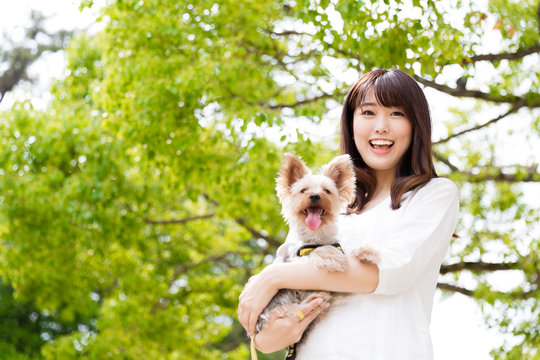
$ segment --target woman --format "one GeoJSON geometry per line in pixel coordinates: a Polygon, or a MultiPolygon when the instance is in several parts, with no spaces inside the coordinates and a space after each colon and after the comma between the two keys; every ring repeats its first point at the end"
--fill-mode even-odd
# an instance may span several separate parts
{"type": "MultiPolygon", "coordinates": [[[[408,74],[396,69],[371,71],[361,77],[346,96],[341,119],[341,152],[351,156],[356,167],[357,183],[357,195],[348,212],[340,218],[340,243],[346,254],[363,244],[369,244],[380,252],[379,264],[363,264],[349,258],[349,270],[344,273],[330,273],[316,269],[311,263],[285,263],[269,265],[259,274],[251,278],[240,296],[239,309],[239,320],[249,333],[253,334],[257,317],[280,288],[319,290],[353,293],[345,299],[343,304],[332,308],[310,333],[297,351],[297,360],[331,359],[406,360],[433,359],[429,327],[432,305],[440,266],[448,248],[458,218],[459,198],[456,186],[448,179],[438,178],[432,162],[430,113],[426,99],[420,87],[408,74]]],[[[276,351],[298,341],[306,327],[323,310],[318,299],[298,311],[299,317],[276,318],[255,337],[255,345],[263,352],[276,351]]],[[[294,239],[287,238],[286,245],[294,244],[294,239]]]]}

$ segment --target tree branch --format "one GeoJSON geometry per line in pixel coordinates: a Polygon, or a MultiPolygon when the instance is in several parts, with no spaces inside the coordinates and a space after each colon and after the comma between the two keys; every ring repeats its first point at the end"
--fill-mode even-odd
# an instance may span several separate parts
{"type": "MultiPolygon", "coordinates": [[[[0,74],[0,101],[3,99],[5,94],[13,89],[20,81],[28,79],[27,72],[28,67],[37,59],[37,56],[31,54],[30,50],[22,47],[12,49],[10,54],[6,55],[10,57],[7,59],[8,65],[7,70],[0,74]]],[[[4,53],[0,53],[0,59],[5,57],[4,53]]]]}
{"type": "Polygon", "coordinates": [[[521,107],[525,106],[532,108],[540,107],[540,102],[533,102],[532,100],[528,100],[524,98],[512,95],[500,96],[494,96],[488,93],[476,90],[467,90],[461,87],[453,88],[443,84],[439,84],[432,80],[425,79],[417,75],[413,75],[416,81],[424,85],[456,97],[464,97],[480,99],[496,103],[509,103],[521,107]]]}
{"type": "Polygon", "coordinates": [[[489,180],[499,182],[540,182],[540,173],[538,173],[538,165],[534,165],[529,167],[521,166],[515,166],[513,173],[504,169],[510,169],[507,167],[489,167],[485,169],[485,171],[474,174],[471,170],[462,173],[468,177],[467,182],[474,183],[484,182],[489,180]]]}
{"type": "Polygon", "coordinates": [[[474,173],[470,170],[466,171],[461,170],[453,164],[445,157],[433,149],[433,156],[436,161],[439,161],[449,167],[452,172],[457,172],[467,177],[463,180],[470,183],[478,183],[487,181],[504,182],[514,183],[515,182],[540,182],[540,175],[537,164],[530,166],[499,167],[491,166],[487,167],[478,173],[474,173]]]}
{"type": "Polygon", "coordinates": [[[446,158],[443,156],[438,152],[434,150],[432,150],[432,154],[435,159],[436,160],[441,162],[447,166],[454,172],[460,172],[460,169],[458,168],[454,165],[446,158]]]}
{"type": "Polygon", "coordinates": [[[244,219],[240,218],[236,218],[235,221],[240,225],[243,227],[255,237],[257,238],[261,238],[268,242],[271,245],[276,248],[280,246],[283,243],[272,237],[263,234],[251,227],[247,225],[244,219]]]}
{"type": "Polygon", "coordinates": [[[436,145],[447,142],[453,138],[458,137],[467,133],[481,129],[490,125],[504,118],[512,113],[517,112],[524,104],[515,104],[505,113],[483,124],[478,125],[450,135],[447,137],[434,142],[433,141],[433,145],[436,145]]]}
{"type": "Polygon", "coordinates": [[[288,54],[290,53],[285,54],[284,59],[287,58],[285,63],[288,65],[292,64],[296,64],[303,61],[312,61],[316,56],[320,56],[320,52],[315,49],[312,49],[304,53],[303,51],[298,54],[294,55],[288,54]]]}
{"type": "Polygon", "coordinates": [[[440,274],[444,274],[468,270],[475,273],[485,272],[489,272],[503,270],[516,270],[520,268],[519,263],[515,262],[511,263],[488,263],[480,261],[476,262],[463,262],[445,265],[441,265],[440,274]]]}
{"type": "Polygon", "coordinates": [[[474,294],[474,292],[470,290],[464,288],[449,284],[445,283],[437,283],[437,288],[447,291],[460,293],[467,296],[472,297],[474,294]]]}
{"type": "Polygon", "coordinates": [[[221,254],[213,255],[207,257],[197,262],[189,264],[180,264],[174,267],[173,279],[176,280],[179,276],[187,271],[201,266],[211,262],[217,262],[222,260],[228,256],[232,255],[241,256],[247,255],[252,257],[253,253],[249,252],[229,251],[231,252],[226,252],[221,254]]]}
{"type": "MultiPolygon", "coordinates": [[[[228,89],[228,91],[231,95],[232,98],[239,98],[245,103],[252,106],[259,106],[266,107],[272,110],[279,110],[285,108],[292,108],[307,104],[328,98],[329,99],[333,98],[337,95],[325,93],[321,95],[310,98],[303,100],[298,101],[294,103],[286,104],[269,104],[268,102],[260,101],[256,103],[248,100],[244,97],[228,89]]],[[[279,93],[275,94],[278,95],[279,93]]]]}
{"type": "MultiPolygon", "coordinates": [[[[49,33],[44,29],[43,22],[47,18],[37,11],[32,11],[31,15],[32,19],[32,24],[25,30],[25,40],[29,40],[37,43],[37,51],[26,45],[15,45],[8,51],[0,49],[0,62],[7,66],[7,69],[0,74],[0,103],[7,92],[12,91],[18,83],[24,80],[29,80],[27,73],[28,68],[46,51],[55,52],[64,49],[72,35],[72,31],[61,30],[54,33],[49,33]],[[44,35],[48,38],[49,42],[43,44],[38,35],[44,35]]],[[[11,43],[13,41],[7,40],[11,43]]]]}
{"type": "Polygon", "coordinates": [[[267,104],[263,102],[259,102],[258,105],[265,106],[271,109],[276,110],[274,109],[292,108],[307,104],[318,101],[318,100],[330,98],[334,98],[333,94],[322,93],[324,94],[303,100],[295,102],[297,103],[285,104],[277,104],[273,105],[267,104]]]}
{"type": "Polygon", "coordinates": [[[278,32],[271,30],[267,30],[265,31],[271,35],[278,36],[292,36],[290,35],[299,36],[307,35],[309,36],[313,36],[312,34],[305,32],[300,32],[292,30],[286,30],[279,32],[278,32]]]}
{"type": "MultiPolygon", "coordinates": [[[[230,251],[222,254],[209,256],[205,258],[200,261],[189,264],[179,264],[174,267],[174,272],[171,280],[169,284],[169,290],[173,285],[174,281],[175,281],[185,272],[211,262],[218,262],[223,260],[230,255],[235,255],[239,256],[248,255],[253,255],[252,253],[244,252],[230,251]]],[[[157,311],[166,309],[169,305],[171,301],[170,296],[163,296],[152,305],[151,313],[154,315],[157,311]]],[[[227,264],[231,267],[234,265],[227,264]]]]}
{"type": "MultiPolygon", "coordinates": [[[[266,235],[264,235],[250,226],[246,224],[246,220],[243,218],[237,218],[236,217],[235,222],[246,229],[253,236],[257,238],[261,238],[267,241],[268,243],[276,248],[280,246],[281,242],[274,238],[266,235]]],[[[209,201],[213,203],[215,206],[219,206],[219,203],[215,200],[211,198],[208,194],[204,193],[204,197],[209,201]]]]}
{"type": "MultiPolygon", "coordinates": [[[[521,290],[507,292],[495,291],[489,291],[490,294],[495,294],[495,297],[500,299],[509,298],[517,300],[525,300],[536,297],[539,291],[538,289],[534,289],[527,291],[519,291],[521,290]]],[[[465,288],[454,285],[437,282],[437,288],[445,291],[456,292],[470,297],[474,297],[474,290],[470,290],[465,288]]]]}
{"type": "MultiPolygon", "coordinates": [[[[211,218],[216,215],[213,213],[203,215],[190,217],[182,219],[166,220],[153,220],[146,218],[144,221],[148,224],[156,225],[160,225],[183,224],[192,221],[211,218]]],[[[270,236],[265,235],[248,225],[246,223],[245,219],[241,218],[236,218],[235,222],[247,230],[250,234],[256,238],[262,238],[275,248],[279,247],[282,242],[270,236]]]]}
{"type": "Polygon", "coordinates": [[[157,225],[159,225],[182,224],[188,222],[203,219],[207,219],[212,217],[216,214],[211,213],[209,214],[203,215],[185,218],[184,219],[166,220],[152,220],[147,218],[146,217],[144,221],[148,224],[157,225]]]}
{"type": "Polygon", "coordinates": [[[522,58],[528,55],[540,52],[540,42],[531,47],[519,50],[515,52],[511,53],[487,54],[481,55],[477,55],[463,59],[460,64],[464,65],[481,61],[489,61],[494,62],[492,61],[509,60],[517,60],[522,58]]]}

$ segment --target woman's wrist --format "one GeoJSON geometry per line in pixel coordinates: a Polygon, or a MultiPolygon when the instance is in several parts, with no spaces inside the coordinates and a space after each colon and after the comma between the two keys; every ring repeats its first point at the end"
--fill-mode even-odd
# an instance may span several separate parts
{"type": "Polygon", "coordinates": [[[279,263],[277,264],[272,264],[266,267],[263,272],[265,276],[264,278],[267,283],[271,288],[272,290],[276,292],[282,288],[283,288],[283,274],[285,273],[284,269],[289,264],[283,263],[279,263]]]}
{"type": "Polygon", "coordinates": [[[268,269],[269,271],[267,280],[271,286],[276,292],[281,289],[287,288],[302,289],[295,287],[299,285],[297,277],[303,277],[310,276],[316,269],[312,263],[308,261],[300,263],[280,263],[272,264],[268,269]]]}

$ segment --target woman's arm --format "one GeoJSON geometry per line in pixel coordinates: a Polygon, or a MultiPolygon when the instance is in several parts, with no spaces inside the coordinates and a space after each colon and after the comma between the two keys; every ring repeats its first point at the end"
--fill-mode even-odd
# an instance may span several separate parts
{"type": "Polygon", "coordinates": [[[260,273],[250,278],[239,298],[239,305],[238,309],[239,321],[250,334],[254,333],[258,317],[278,290],[283,288],[303,290],[320,290],[340,292],[372,293],[378,286],[378,270],[377,265],[361,263],[352,257],[348,258],[349,266],[346,272],[329,272],[323,269],[316,268],[312,262],[296,263],[278,263],[269,265],[260,273]]]}
{"type": "Polygon", "coordinates": [[[336,292],[367,293],[371,293],[377,288],[378,282],[378,267],[374,264],[370,264],[362,263],[352,257],[348,257],[348,270],[344,272],[330,272],[324,269],[320,269],[314,266],[312,262],[296,263],[289,263],[273,264],[264,270],[268,270],[267,277],[274,287],[278,289],[285,288],[303,290],[322,290],[336,292]]]}

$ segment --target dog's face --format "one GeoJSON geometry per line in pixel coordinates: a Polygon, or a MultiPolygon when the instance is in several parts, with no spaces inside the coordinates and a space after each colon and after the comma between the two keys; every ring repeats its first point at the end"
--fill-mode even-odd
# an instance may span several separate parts
{"type": "Polygon", "coordinates": [[[291,213],[300,221],[304,221],[310,230],[315,231],[322,225],[327,223],[335,221],[335,216],[342,207],[337,187],[331,179],[325,176],[319,175],[305,175],[304,177],[293,184],[290,189],[290,199],[288,199],[289,205],[292,209],[291,213]]]}
{"type": "Polygon", "coordinates": [[[355,189],[355,180],[352,162],[348,155],[338,156],[322,168],[320,175],[313,175],[300,159],[291,154],[286,154],[277,181],[276,190],[283,207],[282,213],[289,222],[293,221],[298,224],[304,224],[312,231],[316,231],[335,221],[335,217],[354,199],[355,189]]]}

